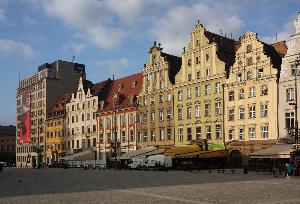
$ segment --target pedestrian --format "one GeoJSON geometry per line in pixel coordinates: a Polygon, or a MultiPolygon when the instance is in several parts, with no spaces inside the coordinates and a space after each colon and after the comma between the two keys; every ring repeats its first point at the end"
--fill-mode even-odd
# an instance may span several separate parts
{"type": "Polygon", "coordinates": [[[287,177],[288,179],[291,175],[292,177],[293,171],[293,167],[291,163],[289,161],[287,164],[287,177]]]}

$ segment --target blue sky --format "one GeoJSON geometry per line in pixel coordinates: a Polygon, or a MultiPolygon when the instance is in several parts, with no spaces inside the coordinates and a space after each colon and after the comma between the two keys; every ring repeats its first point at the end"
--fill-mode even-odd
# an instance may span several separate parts
{"type": "Polygon", "coordinates": [[[258,33],[260,38],[266,42],[271,43],[275,41],[276,32],[279,40],[287,40],[294,32],[293,23],[300,9],[300,0],[241,0],[217,1],[204,0],[200,1],[188,0],[0,0],[0,59],[1,63],[0,86],[1,99],[0,104],[0,125],[15,124],[15,98],[19,75],[23,78],[36,72],[39,65],[59,59],[71,61],[73,55],[77,56],[74,61],[86,64],[87,78],[93,82],[97,82],[112,76],[113,73],[120,77],[139,72],[148,58],[148,51],[154,40],[160,42],[165,52],[180,56],[183,47],[187,44],[191,30],[198,19],[208,30],[230,36],[231,32],[236,40],[246,31],[253,31],[258,33]]]}

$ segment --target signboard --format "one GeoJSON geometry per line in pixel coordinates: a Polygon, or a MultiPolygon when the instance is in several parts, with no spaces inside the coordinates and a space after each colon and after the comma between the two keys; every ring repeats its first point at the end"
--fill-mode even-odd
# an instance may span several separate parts
{"type": "Polygon", "coordinates": [[[26,92],[21,95],[21,109],[20,118],[20,122],[18,126],[19,130],[20,142],[22,144],[31,142],[30,141],[30,133],[31,129],[30,124],[30,113],[31,115],[30,106],[30,93],[28,92],[26,92]]]}

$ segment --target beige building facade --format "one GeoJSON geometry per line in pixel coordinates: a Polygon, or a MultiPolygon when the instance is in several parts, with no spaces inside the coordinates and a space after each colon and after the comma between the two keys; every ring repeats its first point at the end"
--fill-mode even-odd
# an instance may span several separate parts
{"type": "Polygon", "coordinates": [[[210,32],[205,29],[202,24],[198,22],[193,29],[191,33],[191,38],[189,43],[182,53],[182,65],[181,69],[176,76],[174,90],[174,107],[175,143],[176,145],[183,144],[188,144],[205,139],[210,143],[215,144],[224,144],[223,128],[223,85],[225,82],[227,71],[233,62],[234,56],[234,40],[229,39],[210,32]]]}
{"type": "Polygon", "coordinates": [[[281,64],[281,57],[276,50],[285,45],[281,42],[274,45],[269,45],[259,40],[256,33],[252,32],[247,32],[240,38],[240,42],[236,44],[236,50],[235,61],[230,71],[224,90],[224,96],[225,100],[224,107],[224,121],[226,145],[230,152],[230,156],[235,157],[239,157],[242,155],[247,155],[252,152],[269,146],[276,143],[278,135],[278,112],[277,107],[279,94],[278,91],[278,80],[281,64]]]}
{"type": "Polygon", "coordinates": [[[174,145],[174,128],[173,105],[174,101],[173,92],[173,86],[175,82],[175,76],[179,71],[181,64],[181,58],[164,53],[162,51],[160,44],[157,45],[155,41],[154,44],[150,49],[149,54],[149,60],[142,70],[143,78],[143,87],[141,92],[138,97],[139,104],[138,111],[139,114],[137,128],[138,132],[137,143],[138,148],[141,148],[154,145],[163,148],[169,147],[174,145]]]}
{"type": "MultiPolygon", "coordinates": [[[[293,136],[289,134],[289,129],[293,129],[295,126],[295,116],[296,116],[295,112],[294,105],[290,105],[294,103],[296,98],[295,89],[295,73],[299,72],[300,48],[300,14],[299,12],[297,18],[294,23],[296,30],[295,34],[291,36],[287,43],[287,53],[283,59],[282,64],[279,82],[279,93],[283,94],[279,99],[279,137],[280,141],[290,143],[294,143],[293,136]]],[[[297,79],[297,101],[299,104],[300,98],[300,88],[299,73],[297,79]]],[[[300,119],[300,115],[298,111],[298,122],[300,119]]]]}

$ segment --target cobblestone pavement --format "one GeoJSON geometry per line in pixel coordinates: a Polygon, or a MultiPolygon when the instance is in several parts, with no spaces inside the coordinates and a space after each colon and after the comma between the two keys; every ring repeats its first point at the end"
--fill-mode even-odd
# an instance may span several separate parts
{"type": "Polygon", "coordinates": [[[300,203],[300,178],[292,178],[288,179],[282,176],[276,177],[266,174],[257,174],[252,172],[246,175],[239,171],[233,174],[229,171],[222,174],[215,171],[211,173],[207,171],[194,172],[174,171],[165,172],[147,171],[84,170],[78,169],[18,169],[5,169],[0,175],[0,204],[20,204],[25,203],[32,204],[39,203],[72,204],[82,203],[86,204],[93,203],[180,203],[275,203],[300,203]]]}

